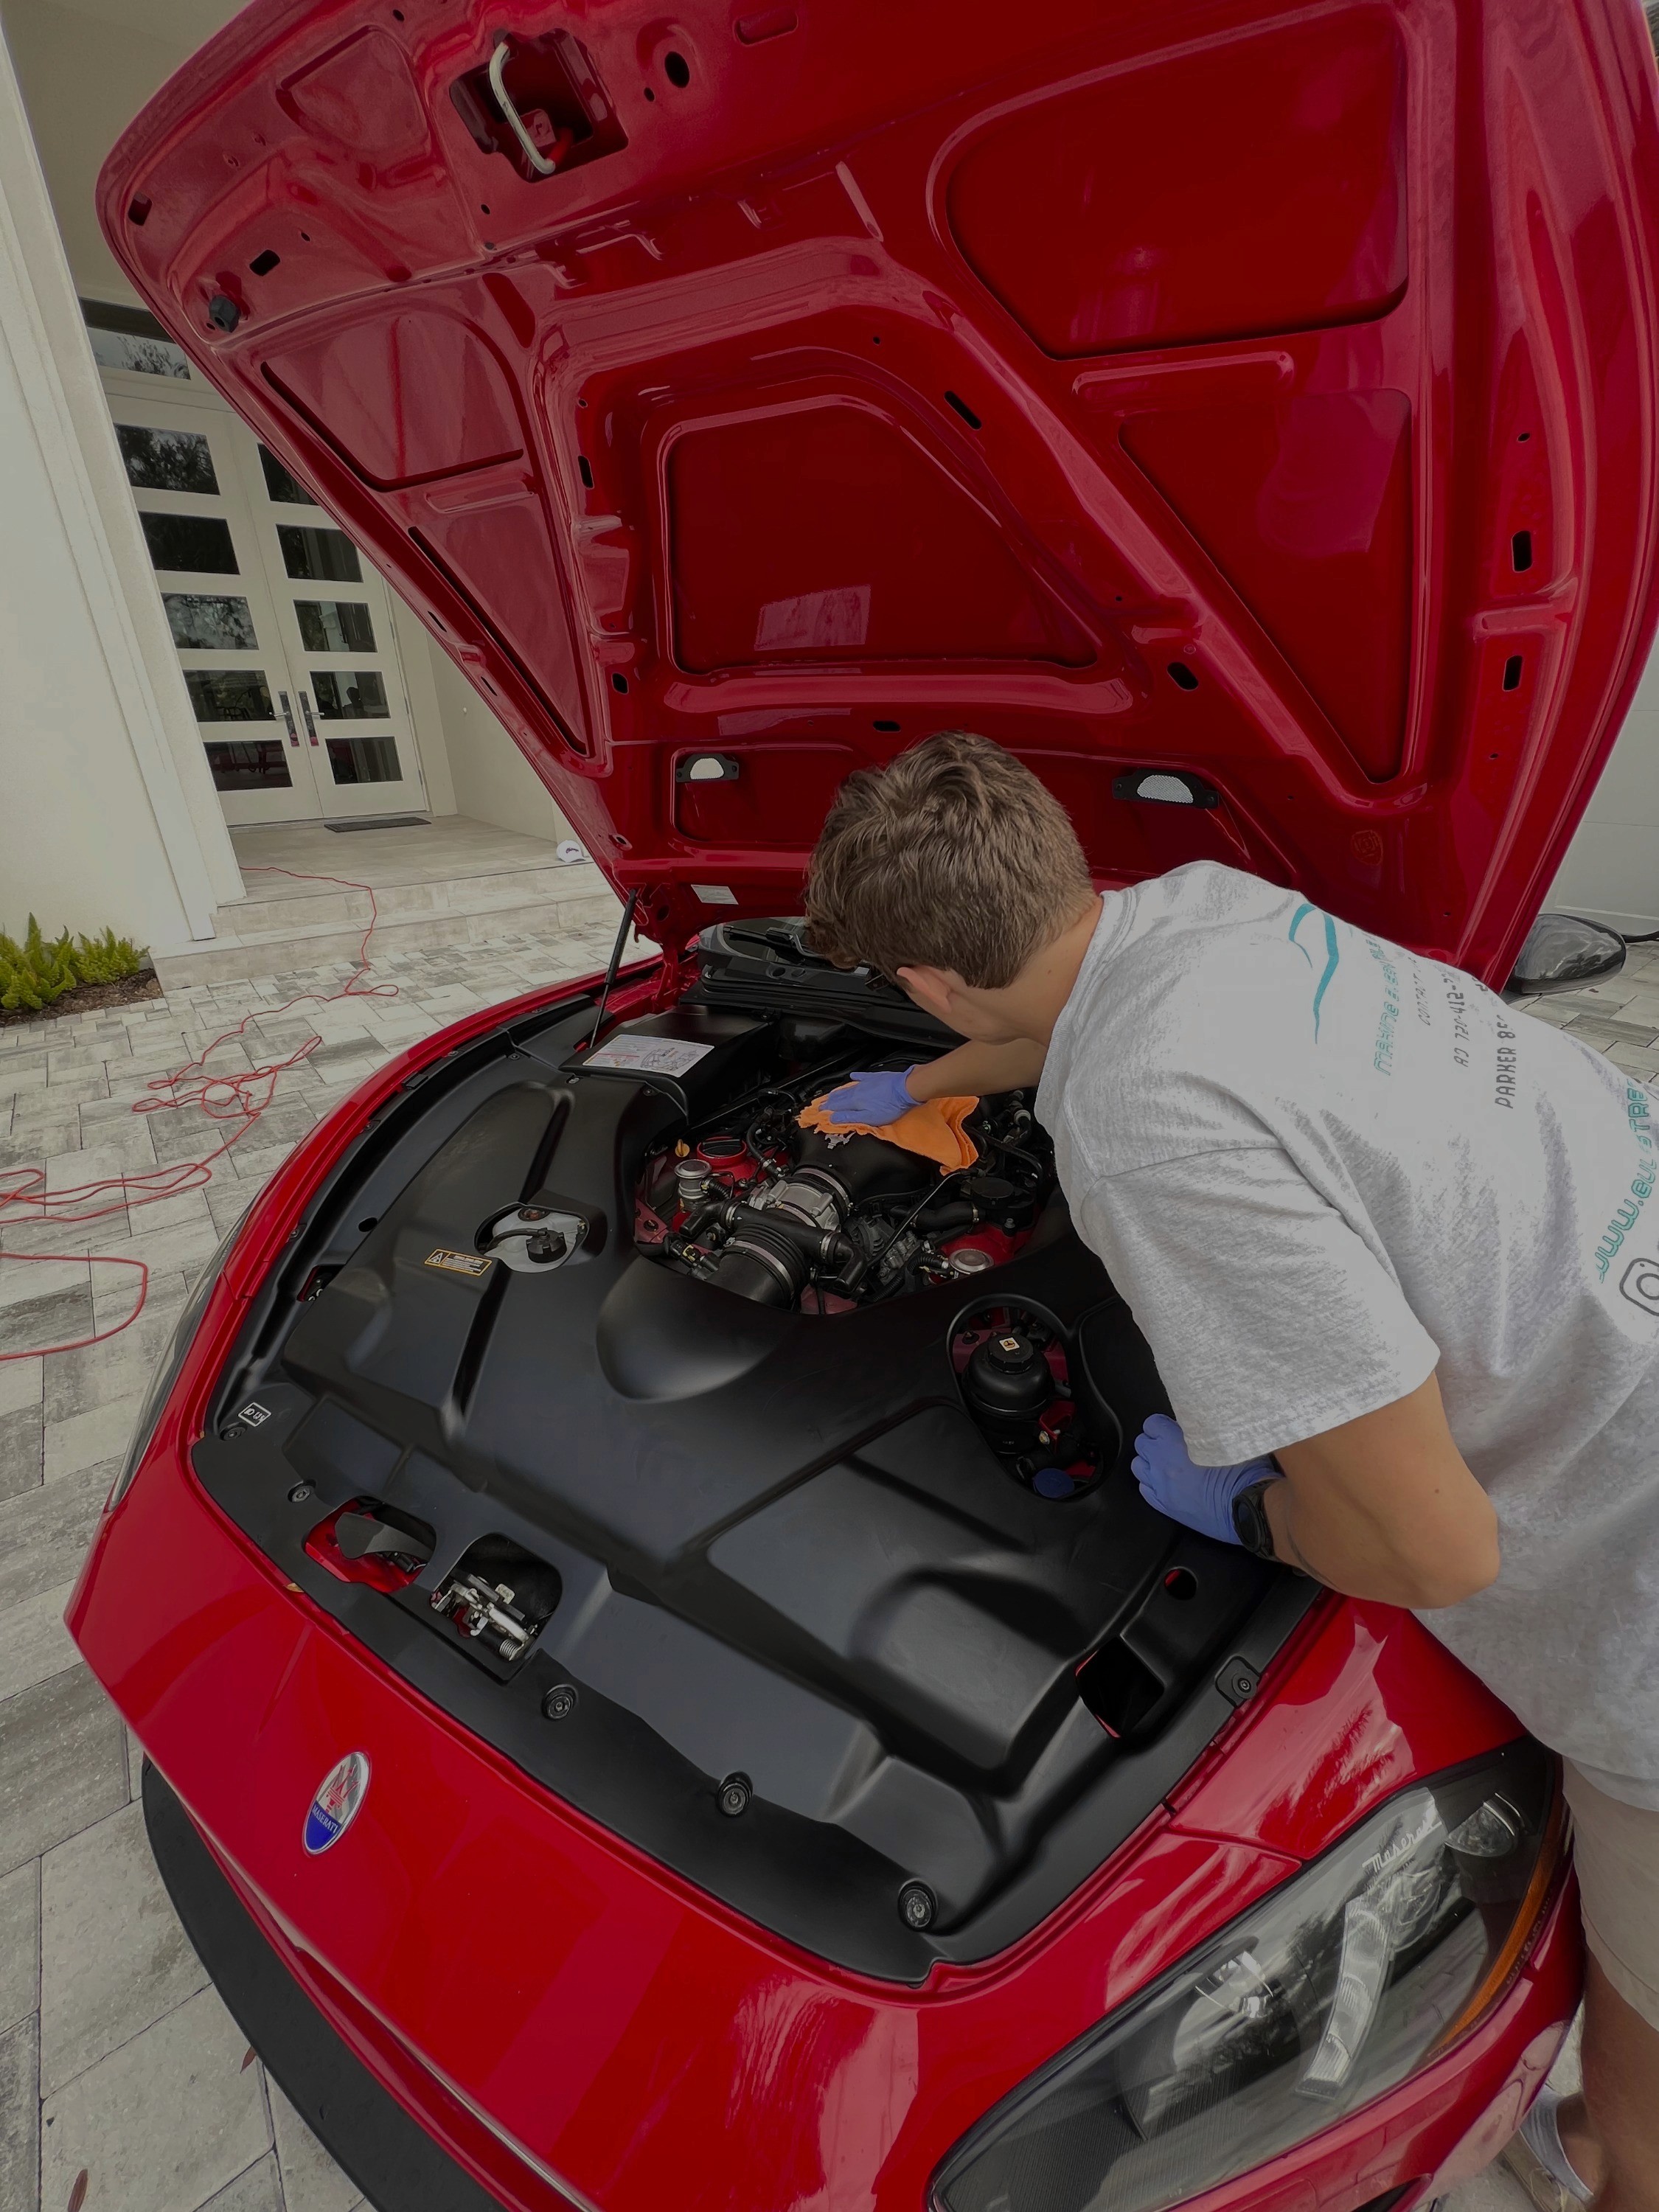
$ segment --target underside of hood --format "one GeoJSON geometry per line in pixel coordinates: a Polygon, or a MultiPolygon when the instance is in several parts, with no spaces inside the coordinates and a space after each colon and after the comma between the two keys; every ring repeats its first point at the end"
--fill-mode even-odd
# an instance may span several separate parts
{"type": "Polygon", "coordinates": [[[1102,884],[1207,857],[1250,867],[1388,934],[1499,978],[1547,888],[1638,674],[1652,628],[1659,157],[1653,62],[1639,9],[1621,0],[1425,0],[1273,8],[1260,0],[1059,1],[1012,15],[975,0],[687,0],[671,17],[642,1],[254,1],[161,91],[112,151],[100,185],[103,227],[132,280],[192,360],[381,568],[486,698],[653,934],[674,945],[709,919],[791,910],[827,804],[844,776],[943,726],[975,727],[1024,757],[1070,808],[1102,884]]]}

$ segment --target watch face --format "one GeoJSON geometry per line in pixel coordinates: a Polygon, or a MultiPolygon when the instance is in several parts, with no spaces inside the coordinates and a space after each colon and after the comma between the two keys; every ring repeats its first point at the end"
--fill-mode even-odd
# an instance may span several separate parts
{"type": "Polygon", "coordinates": [[[1273,1555],[1272,1533],[1262,1505],[1262,1490],[1265,1486],[1256,1485],[1239,1493],[1233,1502],[1233,1519],[1235,1530],[1243,1547],[1258,1557],[1270,1558],[1273,1555]]]}

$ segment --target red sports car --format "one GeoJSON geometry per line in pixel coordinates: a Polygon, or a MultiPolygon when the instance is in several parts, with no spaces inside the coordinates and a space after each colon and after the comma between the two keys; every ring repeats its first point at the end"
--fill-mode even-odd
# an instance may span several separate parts
{"type": "Polygon", "coordinates": [[[191,359],[386,572],[535,763],[659,954],[463,1022],[394,1063],[304,1142],[225,1244],[183,1320],[70,1610],[78,1643],[146,1747],[149,1831],[185,1927],[276,2079],[385,2211],[1060,2212],[1418,2206],[1493,2155],[1543,2075],[1576,2002],[1580,1941],[1553,1763],[1409,1615],[1344,1600],[1161,1520],[1127,1473],[1128,1445],[1164,1396],[1148,1345],[1069,1219],[1029,1097],[982,1100],[950,1172],[879,1139],[803,1134],[799,1111],[852,1066],[912,1060],[951,1042],[880,975],[830,968],[789,921],[827,800],[849,770],[959,723],[1014,748],[1069,805],[1103,884],[1207,856],[1249,867],[1490,981],[1505,976],[1617,727],[1654,626],[1659,124],[1643,15],[1624,0],[1054,0],[1013,17],[978,0],[256,0],[143,112],[105,169],[101,217],[122,265],[191,359]]]}

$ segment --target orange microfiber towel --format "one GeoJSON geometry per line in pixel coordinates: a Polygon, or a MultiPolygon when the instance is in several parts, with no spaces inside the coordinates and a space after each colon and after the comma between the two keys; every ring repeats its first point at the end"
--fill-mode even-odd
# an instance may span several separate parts
{"type": "Polygon", "coordinates": [[[875,1136],[936,1162],[944,1172],[971,1167],[978,1158],[977,1148],[963,1131],[963,1123],[980,1102],[975,1096],[931,1100],[916,1106],[893,1122],[881,1127],[860,1123],[835,1123],[824,1109],[823,1098],[815,1101],[798,1116],[799,1127],[836,1138],[861,1134],[875,1136]]]}

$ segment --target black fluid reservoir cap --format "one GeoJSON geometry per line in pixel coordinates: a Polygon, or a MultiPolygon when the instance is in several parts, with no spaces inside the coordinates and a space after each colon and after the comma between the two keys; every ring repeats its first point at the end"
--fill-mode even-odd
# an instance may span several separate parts
{"type": "Polygon", "coordinates": [[[995,1333],[988,1339],[985,1349],[988,1364],[1005,1372],[1014,1373],[1030,1369],[1042,1357],[1032,1341],[1023,1331],[1012,1328],[995,1333]]]}
{"type": "Polygon", "coordinates": [[[975,1351],[969,1361],[967,1379],[969,1398],[985,1411],[1003,1415],[1039,1413],[1054,1394],[1054,1381],[1042,1351],[1023,1329],[1009,1327],[995,1330],[975,1351]]]}

